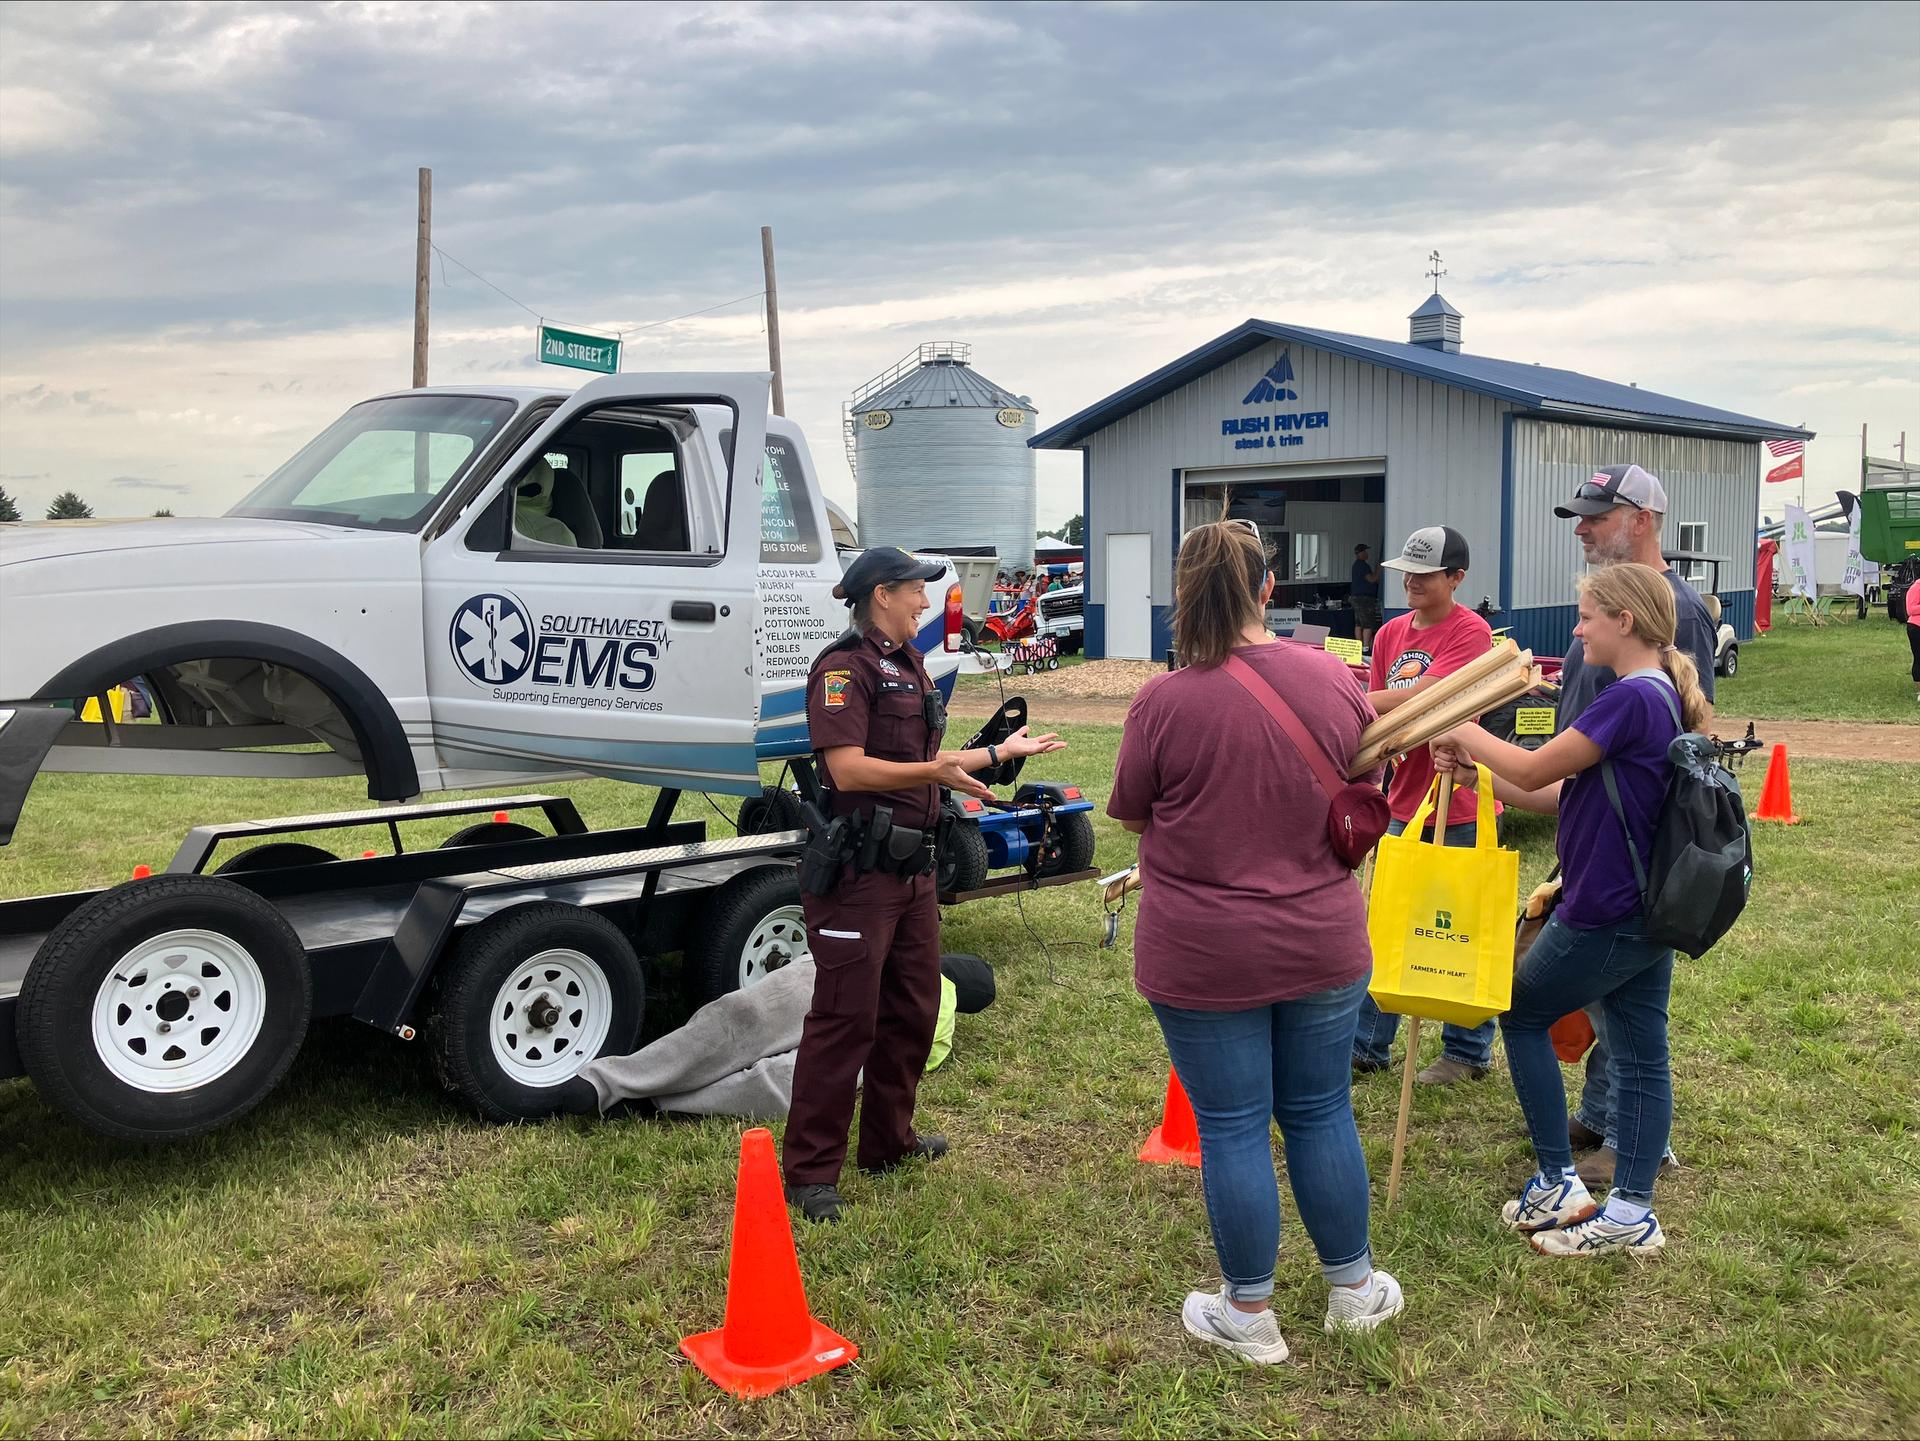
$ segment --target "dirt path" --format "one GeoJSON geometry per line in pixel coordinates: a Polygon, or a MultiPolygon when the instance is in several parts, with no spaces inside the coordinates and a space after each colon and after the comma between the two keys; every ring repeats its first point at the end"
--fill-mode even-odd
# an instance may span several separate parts
{"type": "MultiPolygon", "coordinates": [[[[1790,756],[1827,759],[1892,761],[1920,764],[1920,725],[1756,720],[1757,735],[1768,744],[1785,743],[1790,756]]],[[[1121,725],[1130,701],[1112,697],[1030,696],[1034,716],[1048,728],[1062,728],[1077,724],[1121,725]]],[[[955,716],[982,719],[992,714],[998,699],[981,687],[957,690],[951,709],[955,716]]],[[[1725,737],[1743,734],[1749,717],[1716,717],[1715,731],[1725,737]]],[[[1024,683],[1019,689],[1030,693],[1031,687],[1024,683]]]]}

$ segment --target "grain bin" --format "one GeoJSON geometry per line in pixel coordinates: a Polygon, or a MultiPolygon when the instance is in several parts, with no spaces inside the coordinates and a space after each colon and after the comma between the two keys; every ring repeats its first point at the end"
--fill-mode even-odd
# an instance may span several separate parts
{"type": "Polygon", "coordinates": [[[862,543],[914,549],[993,545],[1002,570],[1031,568],[1035,533],[1036,491],[1034,455],[1026,444],[1034,432],[1035,413],[1030,400],[999,387],[971,369],[968,344],[927,343],[855,392],[845,414],[849,459],[857,483],[859,532],[862,543]]]}

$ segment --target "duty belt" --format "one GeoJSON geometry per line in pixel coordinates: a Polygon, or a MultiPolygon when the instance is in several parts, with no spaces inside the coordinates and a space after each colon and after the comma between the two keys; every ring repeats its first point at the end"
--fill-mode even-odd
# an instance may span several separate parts
{"type": "Polygon", "coordinates": [[[879,806],[867,817],[838,816],[830,821],[810,803],[804,809],[811,838],[801,864],[800,879],[803,891],[816,895],[826,895],[836,887],[849,864],[856,874],[877,872],[911,879],[932,870],[935,864],[935,831],[893,824],[891,807],[879,806]]]}

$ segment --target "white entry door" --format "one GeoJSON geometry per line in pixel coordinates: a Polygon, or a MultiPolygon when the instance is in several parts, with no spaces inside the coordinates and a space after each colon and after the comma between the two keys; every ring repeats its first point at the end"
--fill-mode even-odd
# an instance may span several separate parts
{"type": "Polygon", "coordinates": [[[1151,536],[1145,533],[1114,533],[1107,536],[1105,581],[1106,599],[1106,655],[1110,658],[1151,659],[1152,632],[1151,615],[1151,536]]]}

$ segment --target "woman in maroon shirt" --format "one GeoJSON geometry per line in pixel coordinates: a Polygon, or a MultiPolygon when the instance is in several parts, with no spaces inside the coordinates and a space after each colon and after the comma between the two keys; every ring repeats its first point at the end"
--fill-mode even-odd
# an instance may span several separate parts
{"type": "Polygon", "coordinates": [[[1343,773],[1373,712],[1350,669],[1332,654],[1268,637],[1261,620],[1274,583],[1257,535],[1241,522],[1202,526],[1184,539],[1175,576],[1174,642],[1185,668],[1150,680],[1129,709],[1108,813],[1139,835],[1143,887],[1135,937],[1135,985],[1150,1002],[1199,1123],[1205,1196],[1224,1288],[1188,1295],[1182,1321],[1189,1333],[1260,1363],[1275,1364],[1288,1355],[1270,1307],[1279,1236],[1279,1207],[1269,1119],[1280,1124],[1296,1206],[1332,1287],[1325,1329],[1372,1328],[1404,1308],[1394,1278],[1373,1268],[1368,1240],[1369,1181],[1351,1107],[1350,1060],[1358,1011],[1371,972],[1363,897],[1326,838],[1327,797],[1291,740],[1221,663],[1237,655],[1282,696],[1343,773]]]}

